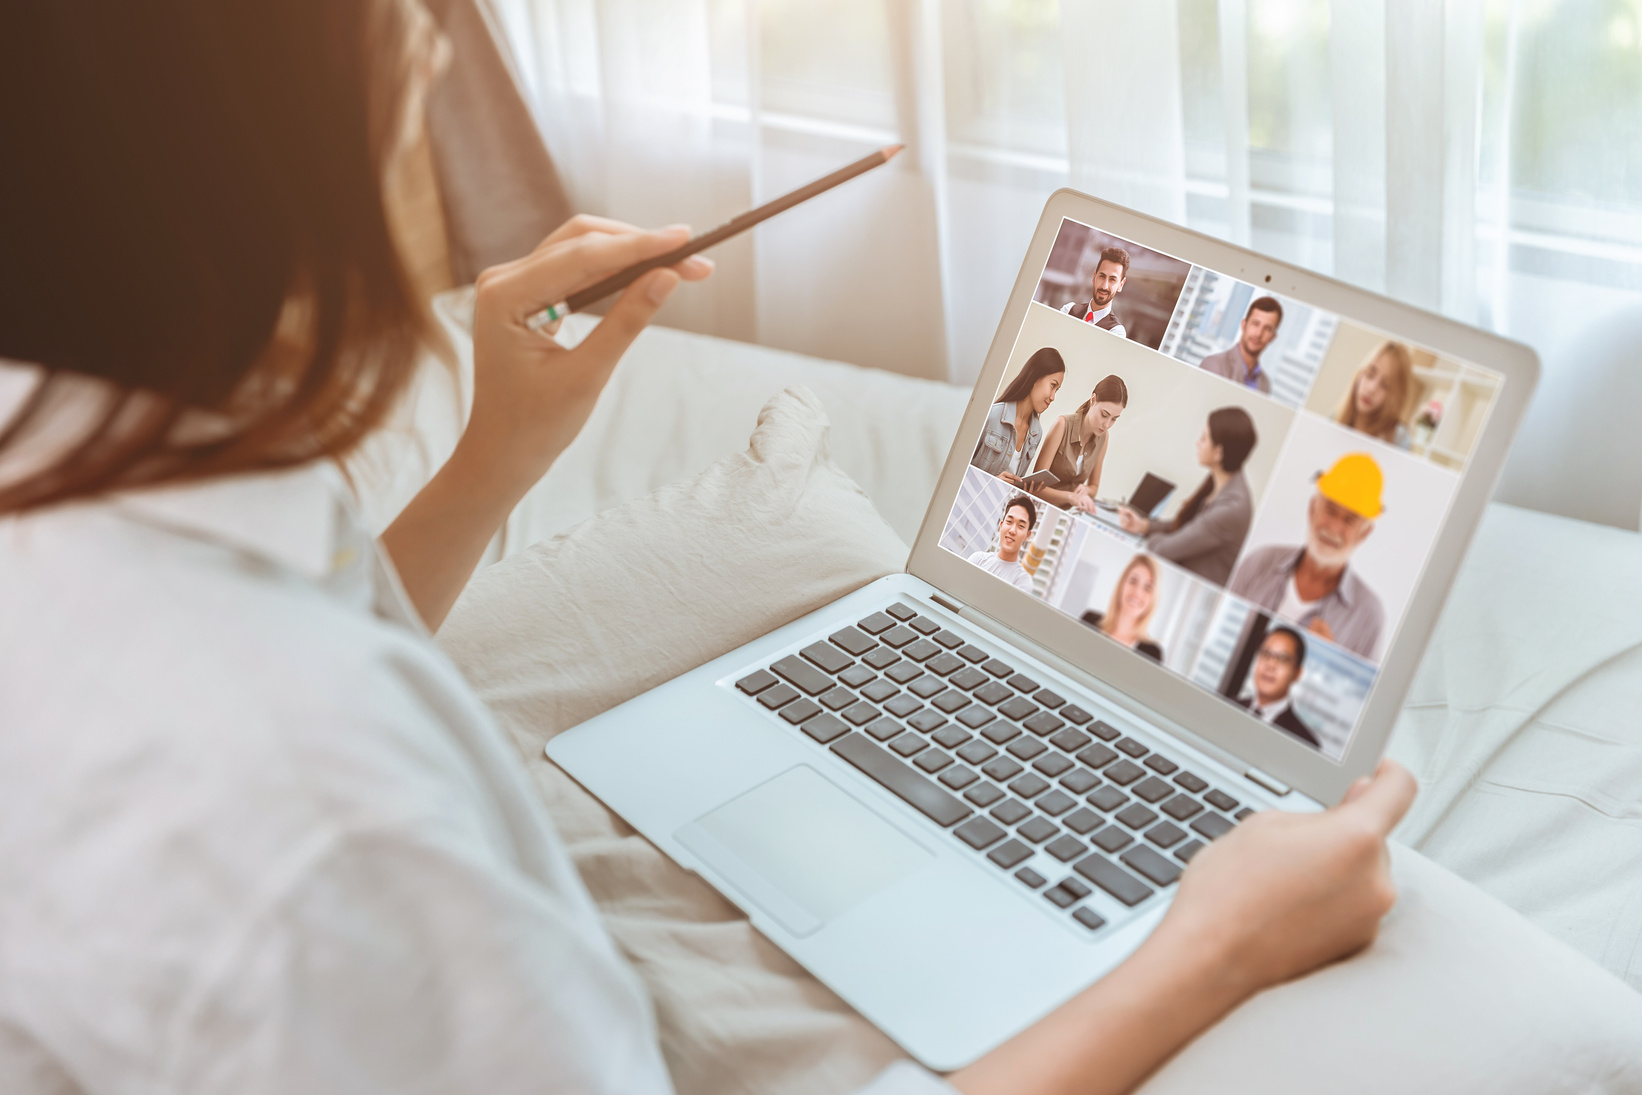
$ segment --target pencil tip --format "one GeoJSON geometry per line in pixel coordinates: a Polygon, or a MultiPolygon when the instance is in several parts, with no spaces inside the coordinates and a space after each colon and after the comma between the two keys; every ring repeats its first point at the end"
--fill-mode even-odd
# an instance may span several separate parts
{"type": "Polygon", "coordinates": [[[885,162],[892,158],[906,147],[904,143],[898,143],[881,149],[885,162]]]}

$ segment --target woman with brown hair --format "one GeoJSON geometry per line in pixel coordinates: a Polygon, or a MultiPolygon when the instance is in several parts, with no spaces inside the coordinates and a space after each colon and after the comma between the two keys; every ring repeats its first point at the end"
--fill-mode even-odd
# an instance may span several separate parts
{"type": "MultiPolygon", "coordinates": [[[[18,0],[0,7],[1,356],[0,449],[0,1027],[0,1076],[11,1095],[142,1090],[338,1093],[418,1090],[662,1094],[672,1088],[642,985],[605,930],[508,739],[430,638],[508,511],[572,440],[622,352],[681,279],[706,276],[705,261],[652,272],[632,285],[574,351],[525,326],[531,312],[683,238],[581,217],[478,281],[472,414],[454,456],[376,543],[334,467],[403,394],[425,327],[381,199],[435,65],[425,16],[398,0],[18,0]]],[[[1408,774],[1393,767],[1329,814],[1252,817],[1196,857],[1165,920],[1127,964],[951,1080],[963,1092],[1031,1092],[1129,1089],[1203,1029],[1259,991],[1366,945],[1391,901],[1381,838],[1414,794],[1408,774]]],[[[875,1093],[951,1090],[933,1075],[902,1067],[873,1083],[875,1093]]]]}
{"type": "Polygon", "coordinates": [[[1031,354],[991,408],[971,460],[972,465],[1019,488],[1041,445],[1043,432],[1041,417],[1053,402],[1064,380],[1065,366],[1062,354],[1053,347],[1043,347],[1031,354]]]}
{"type": "Polygon", "coordinates": [[[1337,412],[1336,422],[1406,450],[1411,448],[1412,436],[1405,422],[1415,385],[1412,355],[1407,347],[1395,341],[1387,341],[1374,351],[1358,370],[1337,412]]]}
{"type": "Polygon", "coordinates": [[[1118,642],[1160,663],[1163,658],[1162,648],[1149,637],[1147,630],[1149,622],[1157,607],[1158,568],[1154,560],[1143,554],[1136,554],[1127,564],[1114,587],[1107,609],[1103,612],[1091,608],[1082,615],[1081,620],[1118,642]]]}
{"type": "Polygon", "coordinates": [[[1059,417],[1049,431],[1039,451],[1033,471],[1048,470],[1060,480],[1056,486],[1040,486],[1033,492],[1052,504],[1064,508],[1075,507],[1092,514],[1110,439],[1109,431],[1127,406],[1128,392],[1125,382],[1117,375],[1108,375],[1096,384],[1089,398],[1073,412],[1059,417]]]}

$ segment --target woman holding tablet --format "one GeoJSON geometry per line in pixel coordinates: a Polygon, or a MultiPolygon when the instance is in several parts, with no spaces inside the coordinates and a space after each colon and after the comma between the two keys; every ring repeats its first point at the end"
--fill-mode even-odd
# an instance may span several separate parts
{"type": "Polygon", "coordinates": [[[1241,407],[1223,407],[1212,412],[1195,448],[1199,464],[1208,469],[1209,475],[1170,522],[1154,522],[1125,507],[1119,510],[1119,522],[1126,531],[1146,537],[1146,549],[1222,587],[1226,584],[1253,519],[1252,493],[1241,469],[1259,439],[1252,419],[1241,407]]]}
{"type": "Polygon", "coordinates": [[[1043,433],[1040,417],[1054,401],[1065,377],[1065,365],[1061,353],[1053,347],[1043,347],[1032,354],[989,412],[981,436],[971,460],[972,465],[1019,487],[1030,469],[1041,444],[1043,433]]]}
{"type": "Polygon", "coordinates": [[[1035,461],[1034,472],[1048,470],[1060,481],[1054,486],[1037,486],[1033,492],[1050,503],[1063,508],[1076,508],[1092,513],[1110,438],[1109,432],[1127,406],[1128,392],[1125,382],[1117,375],[1108,375],[1096,385],[1090,397],[1072,413],[1059,417],[1051,427],[1035,461]]]}
{"type": "MultiPolygon", "coordinates": [[[[639,277],[573,350],[527,326],[527,317],[625,267],[681,246],[687,235],[577,217],[528,254],[480,275],[474,309],[474,389],[468,426],[452,457],[377,541],[334,464],[384,421],[416,374],[427,323],[390,225],[383,185],[404,160],[441,52],[423,7],[394,0],[24,1],[0,5],[0,131],[7,135],[0,222],[15,289],[0,304],[0,528],[0,788],[0,986],[0,1076],[7,1093],[459,1091],[663,1095],[674,1090],[643,981],[610,936],[512,742],[431,638],[503,520],[577,435],[621,355],[679,283],[710,272],[699,257],[639,277]]],[[[1367,946],[1393,899],[1383,840],[1414,797],[1412,778],[1390,763],[1328,813],[1258,813],[1195,856],[1162,923],[1123,965],[949,1081],[903,1064],[869,1084],[872,1095],[1114,1094],[1130,1089],[1201,1032],[1263,990],[1367,946]]]]}

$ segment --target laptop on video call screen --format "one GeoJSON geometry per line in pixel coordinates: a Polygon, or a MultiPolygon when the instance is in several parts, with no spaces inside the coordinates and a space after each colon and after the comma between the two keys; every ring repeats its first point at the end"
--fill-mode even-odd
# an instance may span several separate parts
{"type": "Polygon", "coordinates": [[[1061,223],[939,541],[940,546],[1196,685],[1335,760],[1344,755],[1500,388],[1501,374],[1066,218],[1061,223]],[[1158,482],[1177,485],[1149,515],[1115,500],[1145,501],[1158,482]]]}

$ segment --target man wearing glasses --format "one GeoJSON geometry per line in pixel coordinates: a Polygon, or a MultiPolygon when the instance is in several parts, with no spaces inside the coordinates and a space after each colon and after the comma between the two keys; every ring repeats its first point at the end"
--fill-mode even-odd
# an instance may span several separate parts
{"type": "Polygon", "coordinates": [[[1289,627],[1278,625],[1267,633],[1256,655],[1249,680],[1253,690],[1252,696],[1233,698],[1235,702],[1265,722],[1285,731],[1314,747],[1319,747],[1319,739],[1294,710],[1290,693],[1302,674],[1307,648],[1300,633],[1289,627]]]}
{"type": "Polygon", "coordinates": [[[1384,511],[1381,499],[1383,476],[1377,463],[1365,453],[1346,454],[1316,480],[1316,490],[1308,504],[1306,544],[1299,546],[1271,545],[1251,551],[1235,571],[1228,591],[1364,658],[1374,661],[1384,622],[1384,609],[1378,596],[1348,566],[1353,555],[1374,530],[1375,521],[1384,511]]]}

